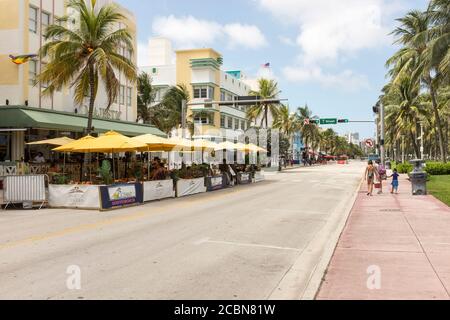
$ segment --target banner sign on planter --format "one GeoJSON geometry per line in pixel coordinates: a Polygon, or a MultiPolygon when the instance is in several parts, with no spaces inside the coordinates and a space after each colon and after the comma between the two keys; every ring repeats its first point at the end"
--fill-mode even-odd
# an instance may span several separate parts
{"type": "Polygon", "coordinates": [[[113,209],[136,204],[143,203],[143,188],[142,184],[138,183],[134,183],[132,184],[123,184],[108,186],[101,186],[100,189],[101,202],[103,210],[113,209]]]}
{"type": "Polygon", "coordinates": [[[177,197],[181,197],[200,193],[203,193],[207,191],[207,189],[205,186],[205,179],[203,178],[200,178],[196,179],[181,179],[177,181],[177,197]]]}
{"type": "Polygon", "coordinates": [[[206,184],[208,192],[209,191],[213,191],[222,189],[226,187],[227,185],[227,180],[225,175],[221,176],[211,177],[204,178],[206,179],[206,184]]]}
{"type": "Polygon", "coordinates": [[[175,197],[175,192],[173,186],[173,180],[165,180],[161,181],[149,181],[143,183],[144,201],[145,202],[162,199],[167,198],[171,198],[175,197]]]}
{"type": "Polygon", "coordinates": [[[55,208],[69,208],[92,209],[100,209],[99,186],[77,185],[49,185],[49,206],[55,208]]]}
{"type": "Polygon", "coordinates": [[[252,178],[250,173],[246,173],[240,172],[242,173],[238,173],[238,183],[241,184],[251,184],[252,182],[252,178]]]}

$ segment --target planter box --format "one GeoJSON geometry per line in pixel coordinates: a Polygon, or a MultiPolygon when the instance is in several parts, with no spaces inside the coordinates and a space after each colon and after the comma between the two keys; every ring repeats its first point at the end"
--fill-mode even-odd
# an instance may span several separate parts
{"type": "Polygon", "coordinates": [[[99,186],[85,185],[49,185],[49,206],[55,208],[70,208],[89,209],[93,209],[100,210],[101,208],[99,190],[99,186]]]}
{"type": "Polygon", "coordinates": [[[177,182],[176,189],[176,193],[177,197],[181,197],[202,193],[204,193],[208,190],[205,186],[205,179],[203,178],[199,178],[197,179],[179,179],[177,182]]]}
{"type": "Polygon", "coordinates": [[[145,202],[163,199],[168,198],[175,198],[175,193],[173,184],[173,180],[169,180],[157,181],[149,181],[143,183],[143,201],[145,202]]]}
{"type": "Polygon", "coordinates": [[[254,182],[256,183],[260,182],[265,181],[265,177],[263,172],[261,171],[256,171],[254,175],[254,182]]]}
{"type": "Polygon", "coordinates": [[[239,172],[237,175],[237,180],[238,184],[244,185],[245,184],[251,184],[252,182],[252,175],[251,173],[247,173],[239,172]]]}
{"type": "Polygon", "coordinates": [[[225,175],[221,175],[223,176],[207,177],[205,178],[205,182],[207,189],[207,191],[214,191],[226,188],[228,185],[227,176],[225,175]]]}

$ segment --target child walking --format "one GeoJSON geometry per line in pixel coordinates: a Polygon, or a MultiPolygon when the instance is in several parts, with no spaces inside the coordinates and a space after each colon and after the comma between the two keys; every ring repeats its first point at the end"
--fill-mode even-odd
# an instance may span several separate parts
{"type": "Polygon", "coordinates": [[[389,177],[393,179],[392,184],[392,189],[391,194],[398,194],[399,184],[399,177],[398,170],[396,169],[394,169],[393,174],[389,177]]]}

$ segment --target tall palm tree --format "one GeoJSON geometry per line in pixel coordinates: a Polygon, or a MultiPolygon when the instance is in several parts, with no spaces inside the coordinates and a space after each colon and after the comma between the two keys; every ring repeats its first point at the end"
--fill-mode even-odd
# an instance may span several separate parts
{"type": "Polygon", "coordinates": [[[439,111],[436,91],[441,81],[446,78],[432,63],[432,52],[430,45],[435,39],[436,33],[431,32],[431,15],[425,12],[415,11],[411,11],[404,17],[398,20],[401,24],[392,32],[397,38],[396,43],[403,45],[403,47],[387,61],[387,66],[391,68],[389,72],[395,85],[406,76],[411,76],[411,80],[424,83],[429,91],[431,98],[437,130],[442,161],[446,162],[446,148],[444,144],[444,139],[443,128],[439,111]]]}
{"type": "Polygon", "coordinates": [[[68,0],[67,7],[74,10],[78,15],[76,24],[68,26],[68,21],[72,21],[68,16],[60,19],[62,24],[49,25],[45,33],[45,39],[49,41],[40,50],[41,57],[49,61],[42,72],[37,78],[37,82],[49,84],[42,94],[51,96],[55,91],[67,86],[74,87],[74,99],[76,103],[81,105],[86,97],[89,97],[89,105],[87,129],[87,134],[92,132],[93,115],[99,84],[101,80],[106,90],[108,101],[106,108],[109,108],[118,95],[120,84],[116,74],[121,73],[129,82],[134,82],[137,77],[136,67],[130,59],[118,53],[118,49],[124,47],[133,55],[133,40],[131,34],[127,28],[116,28],[120,23],[125,21],[126,17],[120,13],[116,5],[110,4],[98,8],[96,0],[68,0]]]}
{"type": "Polygon", "coordinates": [[[300,128],[300,131],[302,135],[306,149],[309,150],[310,144],[318,135],[318,129],[317,125],[312,123],[306,124],[304,120],[316,118],[314,117],[310,108],[306,105],[307,106],[298,108],[297,112],[297,116],[300,128]]]}
{"type": "Polygon", "coordinates": [[[143,72],[138,77],[138,100],[137,98],[138,117],[146,123],[150,122],[150,111],[149,109],[154,101],[156,93],[152,85],[152,79],[147,73],[143,72]]]}
{"type": "Polygon", "coordinates": [[[298,118],[295,113],[293,114],[290,112],[289,107],[285,105],[281,105],[278,113],[274,120],[273,127],[273,128],[278,129],[284,134],[288,137],[291,137],[292,134],[299,129],[298,123],[298,118]]]}
{"type": "Polygon", "coordinates": [[[432,0],[427,11],[427,14],[433,24],[429,31],[430,35],[429,37],[433,39],[429,45],[430,57],[430,64],[437,69],[440,73],[445,74],[448,78],[450,69],[450,2],[447,0],[432,0]]]}
{"type": "MultiPolygon", "coordinates": [[[[247,109],[247,118],[252,121],[257,121],[258,118],[261,118],[261,128],[265,123],[265,128],[269,128],[268,124],[269,112],[275,119],[279,111],[279,107],[277,104],[269,103],[258,103],[258,104],[247,109]]],[[[278,88],[278,84],[273,80],[263,79],[259,79],[258,82],[259,90],[250,92],[250,96],[255,96],[268,100],[272,99],[276,99],[281,92],[278,88]]]]}
{"type": "MultiPolygon", "coordinates": [[[[167,92],[164,96],[160,104],[149,109],[149,117],[152,124],[153,124],[162,131],[168,134],[174,129],[179,127],[182,123],[182,101],[184,100],[188,102],[190,100],[190,96],[186,86],[182,85],[177,85],[169,88],[167,92]]],[[[192,126],[188,124],[191,132],[192,134],[192,126]]]]}
{"type": "Polygon", "coordinates": [[[388,94],[384,99],[387,104],[386,107],[387,115],[386,120],[391,126],[395,126],[401,131],[408,135],[408,137],[414,148],[417,157],[420,158],[420,150],[416,140],[417,130],[417,125],[421,112],[419,97],[420,88],[419,83],[415,81],[410,77],[404,76],[399,83],[392,85],[388,94]]]}

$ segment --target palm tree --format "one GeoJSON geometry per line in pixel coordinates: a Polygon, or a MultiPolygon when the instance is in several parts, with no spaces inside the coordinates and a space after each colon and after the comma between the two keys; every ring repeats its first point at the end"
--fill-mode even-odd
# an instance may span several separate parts
{"type": "Polygon", "coordinates": [[[137,99],[138,117],[146,123],[150,123],[150,113],[149,109],[154,101],[156,93],[152,85],[152,79],[147,73],[143,72],[138,77],[138,101],[137,99]]]}
{"type": "Polygon", "coordinates": [[[431,26],[432,16],[428,13],[417,11],[411,11],[404,17],[397,20],[402,24],[394,30],[393,34],[399,38],[395,42],[404,46],[392,57],[387,61],[387,66],[391,68],[389,74],[392,78],[395,85],[406,76],[411,76],[411,80],[424,83],[428,88],[431,98],[438,135],[442,161],[446,162],[446,148],[444,145],[444,139],[443,128],[439,112],[436,90],[442,80],[448,77],[439,72],[435,67],[436,61],[433,63],[433,52],[431,44],[435,42],[436,32],[432,32],[431,26]]]}
{"type": "MultiPolygon", "coordinates": [[[[182,85],[177,85],[169,88],[167,92],[164,96],[160,104],[149,109],[149,118],[152,124],[153,124],[162,131],[168,134],[175,128],[178,128],[182,123],[182,101],[184,100],[188,102],[190,100],[190,96],[186,86],[182,85]]],[[[188,124],[191,132],[192,134],[192,125],[188,124]]]]}
{"type": "Polygon", "coordinates": [[[87,129],[88,134],[92,132],[92,127],[94,107],[100,81],[102,81],[106,90],[108,100],[107,109],[111,106],[118,94],[120,85],[117,74],[122,74],[129,82],[134,82],[137,77],[136,67],[130,59],[118,53],[118,49],[124,47],[133,55],[133,40],[128,28],[117,28],[119,23],[123,23],[126,19],[113,4],[105,5],[100,8],[96,7],[96,0],[68,0],[67,7],[76,11],[79,15],[79,21],[72,26],[64,26],[70,20],[68,16],[60,19],[61,25],[55,24],[48,27],[45,33],[45,39],[49,41],[40,49],[40,56],[44,59],[49,58],[48,62],[41,74],[37,78],[37,82],[49,84],[42,94],[50,95],[66,86],[74,87],[74,99],[77,104],[81,105],[86,97],[89,97],[89,105],[87,129]]]}
{"type": "Polygon", "coordinates": [[[288,137],[291,137],[293,133],[299,129],[298,120],[298,118],[295,113],[293,114],[290,113],[289,107],[285,105],[281,105],[278,113],[274,120],[273,127],[273,128],[278,129],[284,134],[288,137]]]}
{"type": "Polygon", "coordinates": [[[417,157],[420,158],[420,150],[416,138],[417,124],[422,110],[420,106],[419,94],[420,90],[419,83],[415,81],[410,77],[405,76],[400,81],[400,83],[392,85],[387,95],[383,98],[386,105],[387,116],[386,117],[386,122],[392,126],[398,128],[399,131],[407,134],[414,148],[417,157]]]}
{"type": "Polygon", "coordinates": [[[318,129],[317,125],[310,122],[309,124],[305,123],[306,120],[316,118],[314,117],[312,112],[307,105],[303,107],[298,108],[297,112],[297,116],[300,128],[300,131],[302,135],[306,149],[309,150],[310,145],[309,143],[313,141],[318,135],[318,129]]]}
{"type": "MultiPolygon", "coordinates": [[[[277,104],[269,103],[258,103],[257,105],[249,107],[247,111],[247,118],[251,121],[257,121],[257,119],[261,117],[261,123],[260,127],[263,127],[265,123],[265,128],[269,128],[268,124],[269,112],[275,119],[279,111],[279,107],[277,104]]],[[[249,95],[258,97],[262,99],[276,99],[281,92],[278,88],[278,84],[273,80],[263,79],[258,79],[259,91],[251,91],[249,95]]]]}
{"type": "Polygon", "coordinates": [[[427,14],[433,24],[429,31],[430,35],[429,37],[433,39],[429,45],[430,59],[430,64],[443,75],[449,76],[450,62],[450,4],[449,0],[432,0],[427,11],[427,14]]]}

